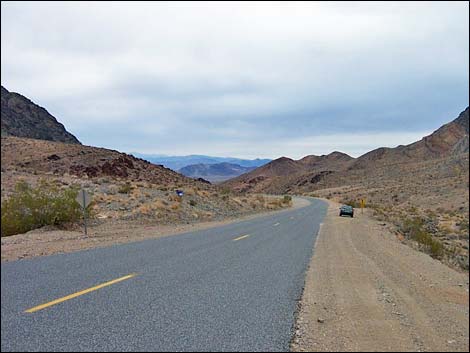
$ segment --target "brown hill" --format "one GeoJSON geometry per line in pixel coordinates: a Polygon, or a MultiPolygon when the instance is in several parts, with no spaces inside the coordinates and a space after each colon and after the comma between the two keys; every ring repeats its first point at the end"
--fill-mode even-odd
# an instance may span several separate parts
{"type": "MultiPolygon", "coordinates": [[[[469,108],[467,107],[455,120],[443,126],[428,136],[419,141],[405,146],[401,145],[395,148],[379,148],[369,152],[355,159],[341,152],[334,152],[330,154],[321,156],[309,155],[297,161],[284,157],[275,160],[263,166],[224,183],[228,187],[238,191],[245,191],[268,192],[277,194],[303,192],[315,190],[321,186],[334,184],[354,171],[364,170],[375,171],[386,166],[403,165],[411,163],[421,163],[425,161],[457,157],[461,154],[468,152],[469,120],[469,108]]],[[[395,171],[390,167],[384,174],[391,176],[395,175],[400,168],[395,171]]]]}
{"type": "Polygon", "coordinates": [[[289,206],[279,200],[255,195],[241,197],[222,190],[202,180],[192,179],[166,168],[118,151],[82,145],[8,136],[1,138],[1,196],[3,201],[15,192],[15,185],[22,180],[33,186],[39,185],[39,181],[44,180],[61,188],[67,188],[74,185],[84,188],[93,195],[94,204],[95,222],[102,223],[108,221],[134,222],[149,224],[171,224],[192,223],[204,220],[218,220],[270,209],[274,209],[289,206]],[[175,190],[181,190],[185,193],[182,199],[176,196],[175,190]]]}
{"type": "Polygon", "coordinates": [[[319,156],[311,155],[302,158],[299,162],[305,165],[308,171],[317,170],[341,170],[345,168],[354,158],[346,154],[341,152],[336,151],[326,155],[319,156]]]}
{"type": "Polygon", "coordinates": [[[57,141],[74,144],[80,144],[77,138],[70,133],[66,131],[65,127],[43,108],[37,105],[25,97],[17,93],[10,92],[2,86],[1,89],[1,136],[13,136],[31,138],[44,140],[57,141]]]}
{"type": "Polygon", "coordinates": [[[360,157],[352,164],[351,169],[364,168],[369,168],[371,163],[375,165],[380,164],[384,165],[388,164],[405,163],[416,161],[417,162],[430,159],[447,157],[456,153],[468,152],[469,118],[469,108],[467,107],[456,119],[449,123],[444,125],[431,134],[416,142],[405,146],[402,145],[395,148],[379,148],[365,154],[360,157]]]}
{"type": "Polygon", "coordinates": [[[228,181],[223,184],[237,191],[243,191],[277,193],[284,193],[288,191],[288,187],[292,180],[309,173],[317,173],[327,171],[336,171],[346,169],[354,159],[349,155],[336,151],[330,154],[320,156],[310,155],[296,161],[286,157],[282,157],[272,161],[269,163],[250,172],[228,181]]]}
{"type": "Polygon", "coordinates": [[[193,181],[171,170],[136,157],[113,150],[82,145],[14,137],[2,137],[1,145],[2,151],[1,159],[2,169],[13,170],[34,174],[50,174],[60,176],[67,175],[87,179],[106,176],[131,181],[146,181],[163,184],[174,182],[193,181]]]}

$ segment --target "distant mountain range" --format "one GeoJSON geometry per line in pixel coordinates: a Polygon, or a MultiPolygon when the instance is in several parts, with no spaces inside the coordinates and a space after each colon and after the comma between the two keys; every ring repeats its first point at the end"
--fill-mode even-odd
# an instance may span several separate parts
{"type": "Polygon", "coordinates": [[[177,171],[187,166],[204,164],[208,165],[224,163],[236,164],[241,167],[259,167],[271,161],[271,159],[256,159],[252,160],[229,157],[218,157],[202,155],[172,156],[156,154],[144,154],[136,152],[131,152],[131,154],[155,164],[160,164],[173,170],[177,171]]]}
{"type": "Polygon", "coordinates": [[[1,89],[1,136],[12,136],[39,139],[76,144],[80,144],[79,140],[65,129],[65,127],[43,108],[33,102],[27,98],[17,93],[10,92],[2,86],[1,89]]]}
{"type": "Polygon", "coordinates": [[[209,181],[213,183],[221,182],[238,176],[242,174],[247,173],[256,168],[257,167],[244,167],[237,164],[222,162],[224,163],[208,164],[196,164],[187,166],[182,168],[177,171],[186,176],[194,178],[202,178],[209,181]]]}

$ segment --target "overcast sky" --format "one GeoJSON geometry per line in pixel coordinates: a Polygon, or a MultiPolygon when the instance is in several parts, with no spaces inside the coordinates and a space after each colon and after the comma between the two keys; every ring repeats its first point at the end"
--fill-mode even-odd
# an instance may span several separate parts
{"type": "Polygon", "coordinates": [[[1,1],[1,81],[4,88],[24,95],[45,108],[84,144],[135,152],[176,155],[199,154],[248,158],[272,158],[287,156],[296,159],[309,154],[326,154],[338,149],[356,157],[376,147],[411,143],[456,117],[468,104],[469,84],[469,2],[369,3],[265,3],[109,3],[40,3],[1,1]]]}

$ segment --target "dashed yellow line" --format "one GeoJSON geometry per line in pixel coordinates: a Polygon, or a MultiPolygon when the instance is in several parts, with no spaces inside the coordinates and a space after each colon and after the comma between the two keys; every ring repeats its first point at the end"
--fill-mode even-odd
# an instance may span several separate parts
{"type": "Polygon", "coordinates": [[[72,294],[52,301],[29,309],[24,312],[28,313],[32,313],[63,302],[77,297],[91,292],[102,288],[131,278],[137,275],[135,274],[130,274],[123,277],[107,282],[101,284],[94,287],[89,288],[72,294]]]}
{"type": "Polygon", "coordinates": [[[233,239],[232,241],[236,241],[246,238],[250,236],[250,234],[246,234],[248,235],[244,235],[233,239]]]}

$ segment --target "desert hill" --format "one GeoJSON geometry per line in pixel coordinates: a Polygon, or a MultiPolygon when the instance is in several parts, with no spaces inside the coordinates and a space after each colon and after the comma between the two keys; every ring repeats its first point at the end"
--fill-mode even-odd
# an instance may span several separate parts
{"type": "Polygon", "coordinates": [[[468,152],[469,118],[469,108],[467,107],[456,119],[449,123],[444,125],[430,135],[425,137],[421,140],[405,146],[399,146],[395,148],[380,148],[369,152],[359,157],[351,167],[351,169],[364,168],[368,167],[369,163],[380,164],[384,165],[389,164],[415,162],[420,162],[424,160],[443,158],[462,152],[468,152]]]}
{"type": "Polygon", "coordinates": [[[74,144],[80,144],[79,140],[65,129],[65,127],[43,108],[37,105],[27,98],[17,93],[10,92],[2,86],[1,89],[1,132],[2,136],[13,136],[63,142],[74,144]]]}
{"type": "Polygon", "coordinates": [[[305,174],[312,172],[336,171],[346,169],[355,160],[350,155],[335,151],[327,155],[318,156],[312,155],[306,156],[299,160],[294,160],[286,157],[282,157],[274,160],[261,167],[226,182],[223,184],[237,191],[245,192],[249,191],[254,192],[283,193],[291,181],[305,174]]]}
{"type": "MultiPolygon", "coordinates": [[[[379,148],[369,152],[355,159],[341,152],[334,152],[330,154],[321,156],[310,155],[296,161],[286,157],[282,157],[239,177],[227,181],[223,184],[239,191],[250,191],[279,193],[315,190],[319,182],[326,179],[331,181],[340,176],[364,169],[371,171],[388,166],[418,164],[431,160],[450,159],[461,159],[462,154],[468,153],[469,119],[469,108],[467,107],[456,119],[449,123],[444,125],[428,136],[421,140],[405,146],[401,145],[395,148],[379,148]]],[[[388,174],[392,176],[397,173],[391,169],[388,174]]]]}

